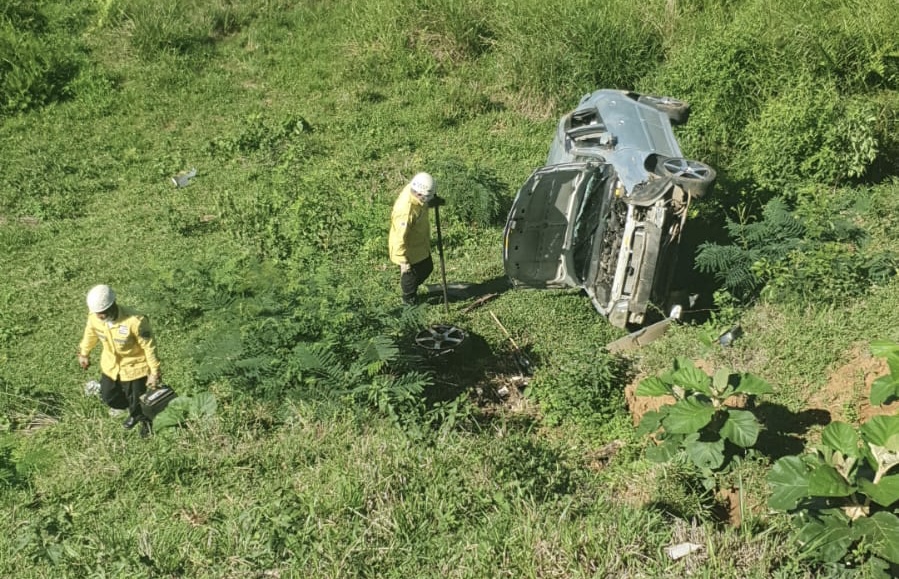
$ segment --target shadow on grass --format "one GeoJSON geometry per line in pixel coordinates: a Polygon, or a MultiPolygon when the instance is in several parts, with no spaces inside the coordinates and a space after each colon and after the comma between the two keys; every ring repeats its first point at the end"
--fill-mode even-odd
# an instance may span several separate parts
{"type": "Polygon", "coordinates": [[[432,377],[431,385],[426,388],[424,395],[429,406],[450,402],[462,396],[466,397],[477,410],[469,417],[477,429],[501,420],[506,428],[511,427],[527,430],[534,426],[535,420],[531,417],[504,410],[515,407],[521,399],[525,387],[528,368],[522,368],[522,358],[527,359],[528,351],[514,352],[504,349],[494,351],[486,340],[478,334],[466,331],[464,340],[451,350],[440,353],[432,352],[416,344],[415,333],[408,334],[402,341],[403,357],[417,370],[429,373],[432,377]]]}
{"type": "MultiPolygon", "coordinates": [[[[507,277],[501,276],[479,283],[457,282],[447,283],[447,299],[449,303],[461,302],[485,297],[492,294],[499,295],[511,289],[511,283],[507,277]]],[[[441,304],[443,300],[443,286],[439,284],[427,284],[428,295],[426,299],[429,304],[441,304]]]]}
{"type": "Polygon", "coordinates": [[[765,428],[759,435],[755,447],[758,451],[774,460],[785,456],[802,454],[805,447],[805,435],[811,427],[828,425],[831,421],[831,414],[825,409],[806,409],[799,412],[793,412],[784,406],[768,402],[764,402],[754,406],[753,411],[765,428]]]}

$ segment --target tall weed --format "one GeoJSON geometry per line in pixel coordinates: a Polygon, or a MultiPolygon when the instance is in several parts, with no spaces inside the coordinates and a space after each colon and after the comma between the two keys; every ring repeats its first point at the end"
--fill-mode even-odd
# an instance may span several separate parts
{"type": "Polygon", "coordinates": [[[766,101],[757,118],[749,122],[746,127],[748,147],[745,162],[746,171],[762,188],[772,191],[782,191],[792,184],[809,182],[836,185],[864,175],[877,157],[885,126],[878,124],[878,112],[875,104],[865,98],[848,99],[841,96],[833,85],[827,85],[811,78],[796,80],[780,94],[766,101]]]}
{"type": "Polygon", "coordinates": [[[0,117],[38,108],[50,102],[62,100],[67,97],[66,86],[76,75],[80,65],[77,44],[61,35],[47,34],[38,35],[0,18],[0,104],[0,117]]]}
{"type": "Polygon", "coordinates": [[[529,0],[518,3],[515,10],[503,12],[497,18],[497,31],[492,52],[496,62],[496,81],[510,91],[540,96],[558,103],[575,102],[578,97],[599,87],[632,88],[638,85],[641,78],[660,64],[663,59],[662,39],[652,24],[643,18],[644,8],[637,4],[617,1],[607,2],[600,11],[591,2],[575,1],[550,3],[529,0]]]}

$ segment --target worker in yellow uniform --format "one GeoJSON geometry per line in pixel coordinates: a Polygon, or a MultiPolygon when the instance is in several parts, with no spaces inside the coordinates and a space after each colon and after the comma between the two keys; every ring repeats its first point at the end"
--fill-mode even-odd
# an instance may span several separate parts
{"type": "Polygon", "coordinates": [[[108,285],[97,285],[88,292],[86,299],[89,313],[78,351],[79,365],[86,370],[90,365],[90,354],[98,342],[102,343],[100,391],[102,400],[111,408],[129,410],[129,417],[123,422],[124,429],[130,429],[139,424],[141,436],[148,436],[151,426],[141,410],[140,397],[149,389],[155,389],[160,383],[160,363],[156,353],[156,344],[148,318],[127,307],[117,305],[114,291],[108,285]]]}
{"type": "Polygon", "coordinates": [[[415,175],[409,184],[402,189],[393,205],[388,243],[390,260],[400,267],[400,281],[403,303],[407,305],[415,305],[417,301],[417,289],[433,271],[433,262],[430,252],[430,228],[427,209],[429,203],[436,201],[436,183],[430,174],[422,172],[415,175]]]}

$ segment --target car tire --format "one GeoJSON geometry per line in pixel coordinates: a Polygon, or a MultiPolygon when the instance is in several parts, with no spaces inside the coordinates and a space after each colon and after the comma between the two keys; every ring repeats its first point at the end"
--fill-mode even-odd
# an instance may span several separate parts
{"type": "Polygon", "coordinates": [[[713,168],[701,162],[682,158],[664,158],[658,165],[658,171],[664,177],[668,177],[693,197],[698,198],[703,197],[711,188],[717,175],[713,168]]]}
{"type": "Polygon", "coordinates": [[[686,124],[690,111],[690,105],[684,101],[665,96],[642,95],[638,98],[638,102],[648,105],[666,114],[672,125],[681,125],[686,124]]]}

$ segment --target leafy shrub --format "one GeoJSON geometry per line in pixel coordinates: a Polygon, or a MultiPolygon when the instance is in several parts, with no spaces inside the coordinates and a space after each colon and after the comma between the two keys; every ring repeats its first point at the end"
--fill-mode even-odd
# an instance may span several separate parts
{"type": "Polygon", "coordinates": [[[876,105],[864,97],[849,99],[842,97],[833,85],[821,83],[816,79],[793,80],[794,85],[781,94],[766,101],[757,118],[750,121],[747,127],[748,156],[746,165],[752,178],[763,188],[772,191],[780,191],[789,185],[803,182],[837,184],[864,175],[877,157],[879,142],[876,105]]]}
{"type": "Polygon", "coordinates": [[[153,428],[156,432],[194,422],[208,419],[216,414],[217,402],[214,395],[208,392],[202,392],[192,396],[178,396],[167,405],[165,409],[153,419],[153,428]]]}
{"type": "Polygon", "coordinates": [[[441,162],[434,163],[432,171],[438,183],[438,195],[446,198],[447,204],[441,210],[441,215],[446,215],[448,221],[458,223],[464,227],[482,228],[499,224],[505,217],[503,210],[504,189],[492,173],[485,169],[467,167],[458,159],[448,159],[441,162]]]}
{"type": "Polygon", "coordinates": [[[0,62],[0,116],[18,113],[40,107],[50,102],[63,99],[66,95],[66,86],[76,76],[79,64],[72,54],[74,48],[61,38],[53,35],[38,36],[29,31],[20,29],[0,19],[0,54],[4,55],[0,62]]]}
{"type": "Polygon", "coordinates": [[[766,85],[768,75],[778,75],[778,51],[770,46],[758,33],[756,27],[731,18],[718,19],[713,14],[699,22],[693,41],[687,46],[678,46],[670,53],[664,66],[658,69],[652,84],[655,90],[685,100],[691,104],[690,121],[678,130],[678,139],[684,151],[689,151],[689,156],[704,159],[725,174],[733,167],[739,168],[737,159],[743,148],[744,131],[748,123],[757,115],[770,89],[766,85]]]}
{"type": "Polygon", "coordinates": [[[606,423],[623,407],[623,396],[620,385],[626,372],[625,364],[619,359],[607,354],[599,353],[593,347],[579,346],[559,354],[552,364],[538,367],[528,390],[529,395],[539,403],[544,421],[551,426],[566,423],[597,427],[606,423]]]}
{"type": "Polygon", "coordinates": [[[747,449],[755,445],[761,426],[751,411],[738,409],[732,405],[734,397],[767,394],[773,391],[767,382],[751,374],[735,374],[726,369],[720,369],[710,377],[688,360],[679,358],[675,362],[673,369],[660,376],[644,379],[634,392],[638,396],[672,396],[675,400],[674,404],[666,404],[658,411],[646,413],[639,426],[639,433],[650,434],[662,429],[657,435],[661,443],[646,452],[651,459],[664,462],[683,451],[697,468],[708,474],[728,466],[727,460],[735,452],[727,448],[728,444],[740,449],[747,449]]]}
{"type": "Polygon", "coordinates": [[[773,509],[791,512],[798,529],[798,539],[810,558],[827,563],[845,560],[856,562],[879,558],[899,565],[899,518],[895,507],[899,499],[899,475],[889,474],[899,462],[899,416],[877,416],[864,423],[858,431],[846,423],[834,422],[826,426],[822,432],[820,444],[803,456],[787,456],[780,459],[773,466],[768,479],[772,492],[768,503],[773,509]]]}
{"type": "Polygon", "coordinates": [[[725,226],[733,242],[730,246],[707,241],[699,246],[695,262],[700,271],[713,274],[717,280],[736,296],[747,299],[762,295],[775,301],[795,301],[807,303],[814,301],[835,302],[863,293],[869,284],[883,281],[895,273],[895,259],[891,254],[866,245],[864,232],[851,223],[838,206],[829,206],[821,201],[823,196],[812,195],[799,210],[793,211],[783,198],[775,197],[764,206],[761,218],[756,221],[738,222],[728,219],[725,226]]]}
{"type": "Polygon", "coordinates": [[[728,218],[726,224],[727,231],[733,243],[726,245],[710,242],[705,242],[699,246],[695,260],[696,265],[700,271],[713,274],[717,280],[738,297],[749,297],[765,283],[755,269],[756,264],[763,259],[776,263],[786,258],[789,252],[799,247],[805,230],[800,221],[796,219],[782,198],[774,198],[767,203],[763,209],[761,219],[751,222],[738,222],[728,218]]]}

